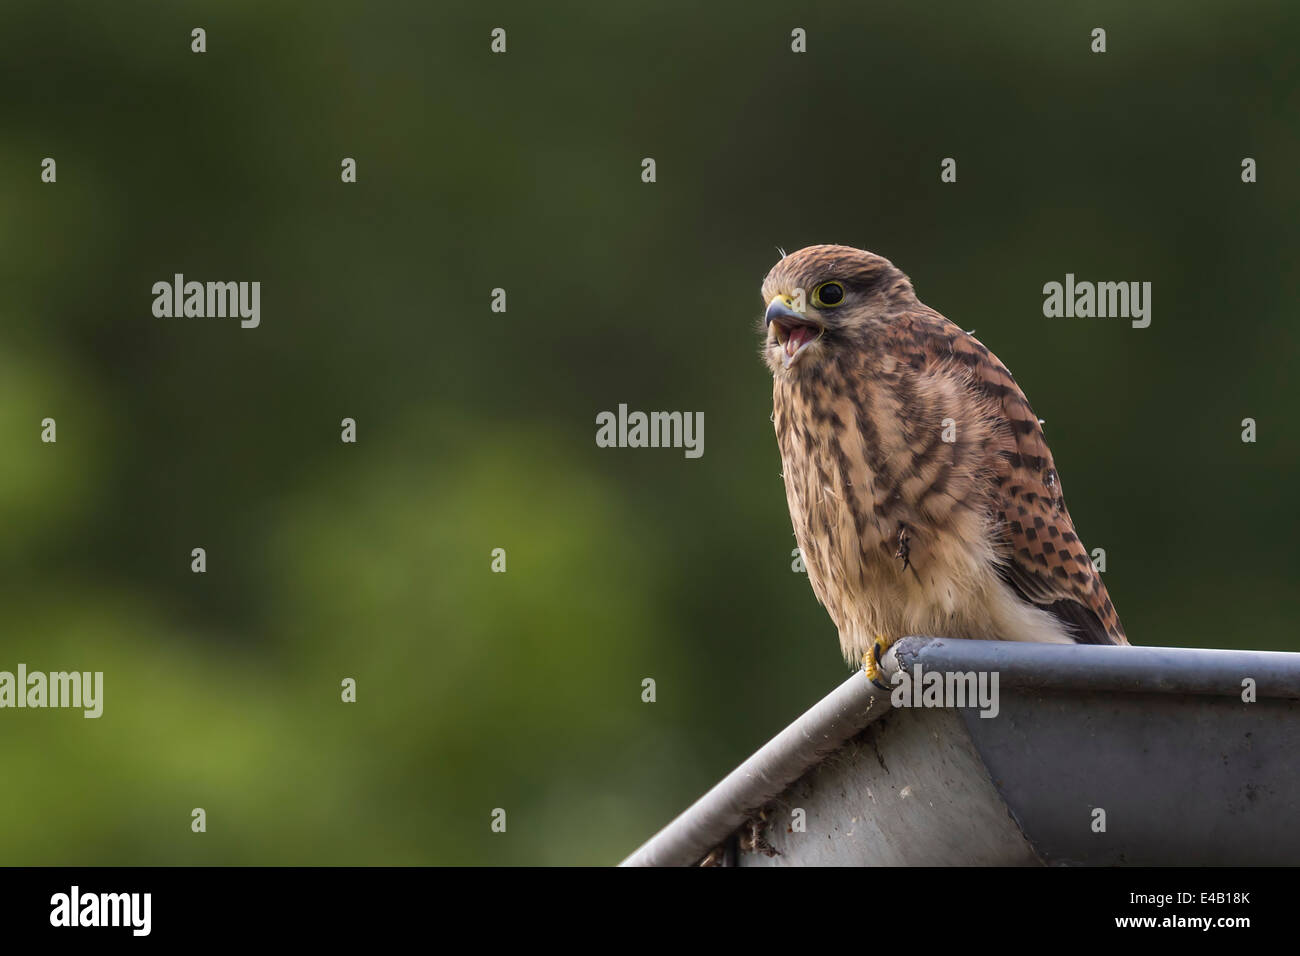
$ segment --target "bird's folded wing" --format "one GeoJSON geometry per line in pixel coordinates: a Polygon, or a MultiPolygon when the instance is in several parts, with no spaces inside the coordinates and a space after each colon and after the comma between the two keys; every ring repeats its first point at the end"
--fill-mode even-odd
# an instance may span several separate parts
{"type": "Polygon", "coordinates": [[[1064,502],[1060,479],[1036,415],[1009,371],[988,349],[971,336],[958,330],[958,336],[944,343],[949,359],[971,370],[971,388],[989,400],[1002,422],[999,446],[989,460],[995,514],[1002,537],[1003,561],[997,569],[1002,578],[1025,600],[1055,615],[1080,644],[1128,644],[1125,634],[1099,574],[1077,534],[1064,502]]]}

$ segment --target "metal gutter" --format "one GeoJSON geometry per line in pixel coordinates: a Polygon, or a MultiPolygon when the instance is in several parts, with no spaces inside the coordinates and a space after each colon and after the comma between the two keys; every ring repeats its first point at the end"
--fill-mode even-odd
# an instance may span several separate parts
{"type": "Polygon", "coordinates": [[[1000,700],[996,717],[980,717],[978,708],[891,708],[888,696],[857,673],[783,731],[624,861],[623,865],[692,865],[724,845],[723,861],[743,865],[864,865],[1070,863],[1097,864],[1300,863],[1300,712],[1300,653],[1034,644],[908,637],[886,654],[884,672],[997,674],[1000,700]],[[1243,682],[1253,682],[1254,701],[1243,701],[1243,682]],[[802,814],[806,830],[791,823],[802,814]]]}
{"type": "Polygon", "coordinates": [[[620,864],[624,866],[692,866],[729,838],[744,821],[873,720],[891,711],[887,695],[869,682],[860,670],[793,722],[620,864]]]}
{"type": "Polygon", "coordinates": [[[900,667],[907,671],[919,664],[925,670],[998,672],[1002,686],[1117,692],[1146,692],[1177,694],[1204,694],[1237,697],[1242,693],[1241,679],[1249,677],[1255,680],[1259,697],[1300,699],[1300,653],[1178,648],[1040,644],[936,638],[909,638],[899,642],[885,657],[884,668],[890,674],[900,667]]]}

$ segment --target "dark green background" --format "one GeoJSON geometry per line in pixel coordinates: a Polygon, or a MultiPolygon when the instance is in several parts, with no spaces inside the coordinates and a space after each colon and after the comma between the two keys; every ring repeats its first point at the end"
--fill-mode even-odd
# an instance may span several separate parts
{"type": "Polygon", "coordinates": [[[1040,4],[796,4],[30,3],[0,8],[0,303],[0,668],[104,670],[106,713],[0,711],[0,863],[610,863],[618,859],[846,675],[832,625],[790,563],[793,542],[770,425],[770,376],[757,359],[758,286],[782,247],[837,241],[883,253],[910,274],[922,299],[980,337],[1012,368],[1042,418],[1084,543],[1108,551],[1107,583],[1134,644],[1297,649],[1296,438],[1297,13],[1295,3],[1040,4]],[[196,280],[261,280],[263,323],[153,318],[151,285],[179,271],[196,280]],[[705,454],[595,447],[595,415],[618,406],[705,412],[705,454]],[[1042,287],[1065,276],[1153,282],[1153,323],[1042,317],[1042,287]],[[342,417],[359,421],[359,444],[339,443],[342,417]],[[359,703],[338,702],[342,677],[358,679],[359,703]],[[358,159],[359,183],[340,183],[341,157],[358,159]],[[58,445],[38,441],[43,417],[58,419],[58,445]],[[508,54],[488,52],[494,26],[508,29],[508,54]],[[1109,53],[1089,52],[1092,27],[1107,28],[1109,53]],[[208,574],[189,573],[194,546],[208,549],[208,574]],[[940,183],[940,159],[958,159],[958,183],[940,183]],[[1259,161],[1259,183],[1240,182],[1242,157],[1259,161]],[[789,52],[794,26],[808,30],[808,54],[789,52]],[[58,160],[58,184],[39,182],[44,156],[58,160]],[[192,27],[208,30],[208,53],[190,53],[192,27]],[[494,547],[508,549],[508,573],[489,573],[494,547]],[[492,808],[508,810],[508,833],[489,832],[492,808]],[[1258,444],[1239,440],[1245,416],[1259,420],[1258,444]],[[508,313],[488,311],[496,286],[508,289],[508,313]],[[190,833],[190,809],[202,806],[209,832],[190,833]],[[645,676],[658,681],[658,703],[640,702],[645,676]],[[645,156],[657,159],[658,183],[640,182],[645,156]]]}

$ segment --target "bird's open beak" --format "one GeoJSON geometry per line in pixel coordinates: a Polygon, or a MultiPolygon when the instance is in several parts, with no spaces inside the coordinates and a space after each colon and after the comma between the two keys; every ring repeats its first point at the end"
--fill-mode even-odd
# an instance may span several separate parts
{"type": "Polygon", "coordinates": [[[775,296],[769,303],[764,318],[765,327],[771,330],[774,340],[783,353],[782,365],[788,370],[807,348],[821,338],[826,328],[820,321],[810,316],[793,311],[791,298],[784,294],[775,296]]]}
{"type": "Polygon", "coordinates": [[[793,310],[791,297],[782,294],[773,297],[768,305],[765,315],[765,327],[770,327],[773,321],[783,319],[789,324],[807,323],[808,319],[793,310]]]}

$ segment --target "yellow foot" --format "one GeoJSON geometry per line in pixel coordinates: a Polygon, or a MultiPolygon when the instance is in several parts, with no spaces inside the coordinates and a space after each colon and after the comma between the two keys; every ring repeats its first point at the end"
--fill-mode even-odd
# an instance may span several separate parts
{"type": "Polygon", "coordinates": [[[879,634],[867,653],[863,655],[862,660],[863,669],[871,683],[882,690],[890,690],[889,686],[885,681],[880,665],[883,654],[897,641],[897,637],[888,637],[879,634]]]}

